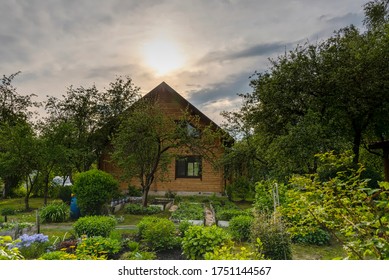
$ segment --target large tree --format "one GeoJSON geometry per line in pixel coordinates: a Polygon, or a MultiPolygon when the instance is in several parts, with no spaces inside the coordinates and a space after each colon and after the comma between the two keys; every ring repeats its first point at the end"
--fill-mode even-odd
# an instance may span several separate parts
{"type": "Polygon", "coordinates": [[[46,108],[49,114],[48,122],[55,123],[66,123],[74,132],[68,144],[73,151],[72,159],[75,169],[79,172],[87,171],[91,168],[92,164],[96,163],[107,144],[110,138],[119,125],[120,121],[119,116],[133,104],[138,98],[138,94],[139,88],[134,85],[129,77],[124,78],[118,77],[114,82],[110,83],[109,88],[100,92],[94,85],[88,88],[80,87],[77,88],[69,87],[66,95],[61,99],[50,97],[46,104],[46,108]]]}
{"type": "Polygon", "coordinates": [[[389,82],[389,48],[388,1],[369,2],[365,7],[366,15],[365,23],[368,28],[363,32],[352,26],[341,29],[328,39],[320,43],[303,45],[272,60],[270,69],[263,73],[258,73],[257,77],[250,82],[254,92],[242,96],[244,101],[241,111],[242,119],[252,130],[259,140],[256,150],[261,150],[260,158],[280,175],[315,172],[317,165],[315,154],[331,150],[340,151],[348,149],[352,150],[354,155],[354,163],[358,163],[360,158],[360,150],[366,142],[382,139],[389,133],[389,123],[386,116],[389,111],[389,96],[388,92],[389,82]]]}

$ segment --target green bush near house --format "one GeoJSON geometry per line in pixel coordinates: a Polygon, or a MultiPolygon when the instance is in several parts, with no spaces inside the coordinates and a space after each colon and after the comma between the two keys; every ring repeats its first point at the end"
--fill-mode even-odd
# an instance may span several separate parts
{"type": "Polygon", "coordinates": [[[132,214],[135,215],[150,215],[158,213],[162,211],[158,206],[153,206],[143,207],[142,205],[138,204],[128,204],[125,208],[126,213],[132,214]]]}
{"type": "Polygon", "coordinates": [[[100,215],[105,213],[107,208],[107,203],[117,194],[119,185],[117,181],[113,177],[113,176],[105,172],[98,170],[95,169],[80,173],[75,177],[75,179],[73,190],[77,197],[77,204],[80,209],[83,216],[92,215],[100,215]]]}
{"type": "Polygon", "coordinates": [[[251,235],[251,229],[253,221],[253,217],[245,215],[240,215],[242,216],[236,216],[231,219],[229,223],[229,230],[234,240],[241,241],[247,241],[250,239],[251,235]]]}
{"type": "Polygon", "coordinates": [[[87,217],[83,217],[77,220],[73,225],[73,227],[77,236],[87,235],[88,237],[97,236],[108,237],[115,227],[117,223],[116,219],[112,217],[104,216],[89,216],[87,217]]]}

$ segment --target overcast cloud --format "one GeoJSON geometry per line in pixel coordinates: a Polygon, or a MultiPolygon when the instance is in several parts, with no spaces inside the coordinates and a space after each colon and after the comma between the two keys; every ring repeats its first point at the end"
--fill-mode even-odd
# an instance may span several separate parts
{"type": "Polygon", "coordinates": [[[361,27],[363,16],[362,6],[367,0],[279,0],[182,1],[178,0],[152,1],[93,1],[89,0],[81,1],[37,1],[32,0],[18,1],[0,1],[0,74],[9,75],[18,71],[23,71],[14,82],[21,94],[36,93],[42,101],[48,95],[61,96],[69,85],[86,87],[95,84],[101,90],[119,75],[131,77],[136,86],[141,87],[142,93],[147,93],[161,82],[165,81],[216,122],[221,122],[220,111],[232,109],[240,105],[240,101],[235,94],[249,92],[249,76],[256,71],[263,71],[268,68],[268,59],[293,48],[299,43],[320,41],[332,35],[333,31],[351,24],[361,27]],[[166,38],[175,44],[186,62],[175,70],[158,76],[157,71],[146,64],[142,48],[155,38],[166,38]]]}

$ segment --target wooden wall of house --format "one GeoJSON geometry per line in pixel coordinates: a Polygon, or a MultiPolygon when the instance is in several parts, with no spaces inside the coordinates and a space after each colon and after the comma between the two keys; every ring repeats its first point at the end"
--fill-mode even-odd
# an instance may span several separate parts
{"type": "MultiPolygon", "coordinates": [[[[158,173],[150,191],[151,195],[153,191],[192,192],[209,192],[222,193],[224,190],[224,178],[222,170],[215,170],[210,163],[203,159],[202,162],[202,178],[175,178],[175,160],[173,160],[168,169],[167,173],[161,182],[158,173]]],[[[168,116],[178,120],[183,113],[187,108],[187,104],[181,96],[173,94],[170,92],[163,92],[163,88],[161,92],[153,97],[157,99],[157,103],[168,116]]],[[[120,180],[121,171],[111,160],[109,153],[107,152],[102,157],[100,161],[99,168],[111,174],[120,180]]],[[[126,190],[128,186],[128,182],[121,182],[121,190],[126,190]]],[[[135,178],[131,182],[132,185],[136,186],[140,186],[139,180],[135,178]]],[[[215,152],[221,155],[223,150],[219,147],[215,152]]],[[[205,122],[204,125],[208,125],[205,122]]]]}

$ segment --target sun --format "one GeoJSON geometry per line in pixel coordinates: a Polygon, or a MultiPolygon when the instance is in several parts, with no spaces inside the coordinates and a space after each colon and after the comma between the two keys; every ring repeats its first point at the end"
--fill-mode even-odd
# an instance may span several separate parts
{"type": "Polygon", "coordinates": [[[145,64],[149,67],[156,71],[156,76],[162,76],[167,74],[182,67],[185,61],[184,56],[177,43],[167,38],[162,37],[158,37],[151,40],[144,44],[142,48],[142,52],[145,64]]]}

